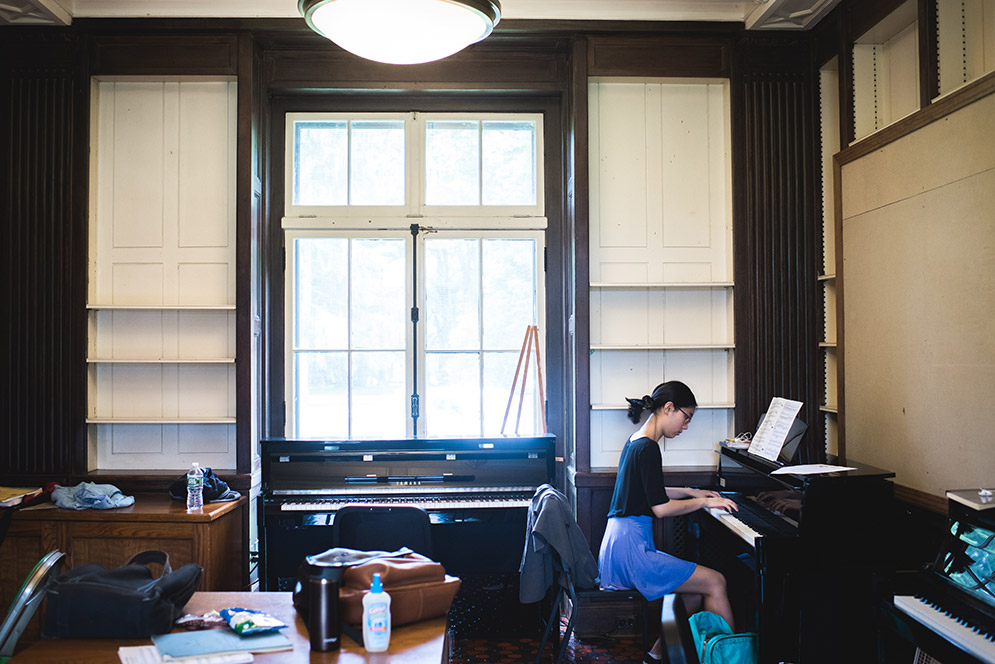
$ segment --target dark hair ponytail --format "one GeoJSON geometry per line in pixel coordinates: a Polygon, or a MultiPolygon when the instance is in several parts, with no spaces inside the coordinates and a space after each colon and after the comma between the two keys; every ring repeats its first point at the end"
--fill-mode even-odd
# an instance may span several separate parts
{"type": "Polygon", "coordinates": [[[652,396],[646,395],[639,399],[633,399],[626,397],[628,404],[627,416],[634,424],[638,424],[641,419],[644,410],[652,413],[663,406],[668,402],[672,402],[676,408],[697,408],[697,403],[691,389],[685,384],[677,380],[665,382],[659,385],[653,390],[652,396]]]}

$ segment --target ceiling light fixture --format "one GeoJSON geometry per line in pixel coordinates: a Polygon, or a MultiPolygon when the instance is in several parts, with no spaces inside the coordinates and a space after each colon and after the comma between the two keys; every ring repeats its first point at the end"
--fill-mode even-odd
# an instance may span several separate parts
{"type": "Polygon", "coordinates": [[[350,52],[366,59],[389,64],[416,64],[442,59],[486,38],[500,20],[501,8],[498,0],[299,0],[298,8],[310,28],[350,52]]]}

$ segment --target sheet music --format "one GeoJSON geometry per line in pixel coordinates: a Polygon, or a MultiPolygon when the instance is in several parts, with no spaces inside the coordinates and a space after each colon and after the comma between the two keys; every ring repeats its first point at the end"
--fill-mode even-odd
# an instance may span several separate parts
{"type": "Polygon", "coordinates": [[[775,461],[785,442],[791,426],[803,403],[778,397],[774,397],[771,402],[763,421],[754,435],[748,449],[749,453],[771,461],[775,461]]]}

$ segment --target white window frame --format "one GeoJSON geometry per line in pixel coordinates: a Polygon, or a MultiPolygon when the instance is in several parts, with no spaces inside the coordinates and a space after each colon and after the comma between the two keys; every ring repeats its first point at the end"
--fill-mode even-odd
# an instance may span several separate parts
{"type": "MultiPolygon", "coordinates": [[[[446,237],[532,239],[536,240],[537,322],[540,332],[540,348],[545,348],[545,231],[548,223],[544,213],[543,115],[539,113],[388,113],[286,113],[285,215],[281,221],[285,236],[285,352],[286,436],[296,436],[297,400],[295,373],[295,336],[294,279],[295,271],[293,245],[296,238],[349,237],[405,237],[408,260],[414,257],[418,266],[418,302],[414,302],[411,281],[406,286],[406,307],[417,306],[424,313],[424,232],[413,238],[410,230],[413,223],[429,233],[444,233],[446,237]],[[405,119],[405,177],[406,205],[400,206],[296,206],[292,202],[295,121],[327,121],[388,120],[405,119]],[[429,120],[534,121],[536,126],[535,149],[536,205],[530,206],[424,206],[425,126],[429,120]]],[[[426,387],[425,315],[421,314],[415,327],[407,329],[406,391],[424,396],[426,387]],[[412,356],[417,360],[419,385],[414,385],[412,356]]],[[[413,431],[411,414],[406,418],[406,436],[425,436],[427,430],[426,407],[421,404],[417,431],[413,431]]],[[[512,412],[506,433],[514,432],[514,416],[512,412]]]]}
{"type": "Polygon", "coordinates": [[[502,221],[529,218],[544,218],[543,116],[538,113],[430,113],[413,112],[404,114],[392,113],[287,113],[285,132],[285,202],[283,228],[310,228],[343,226],[343,220],[352,220],[358,217],[399,220],[411,217],[445,219],[447,226],[458,227],[505,227],[502,221]],[[534,162],[536,167],[536,204],[529,206],[429,206],[424,204],[425,126],[432,120],[505,121],[534,121],[536,129],[534,162]],[[371,120],[394,120],[403,119],[405,123],[405,189],[406,203],[400,206],[301,206],[293,204],[293,172],[296,123],[300,121],[317,122],[341,122],[371,120]]]}

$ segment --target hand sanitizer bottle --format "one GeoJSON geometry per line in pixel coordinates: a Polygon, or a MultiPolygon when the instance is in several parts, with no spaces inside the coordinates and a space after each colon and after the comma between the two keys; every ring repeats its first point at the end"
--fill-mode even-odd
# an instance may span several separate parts
{"type": "Polygon", "coordinates": [[[370,590],[363,598],[363,621],[362,625],[364,645],[367,652],[383,652],[388,649],[391,631],[390,595],[383,591],[380,573],[374,573],[370,590]]]}

